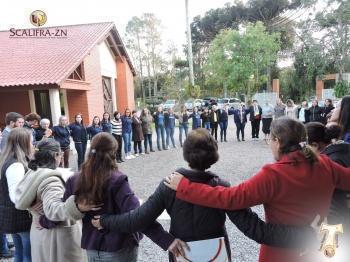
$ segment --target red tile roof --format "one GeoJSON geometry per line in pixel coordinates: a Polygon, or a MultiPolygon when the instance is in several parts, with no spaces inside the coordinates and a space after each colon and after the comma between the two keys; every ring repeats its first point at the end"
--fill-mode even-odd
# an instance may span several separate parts
{"type": "MultiPolygon", "coordinates": [[[[105,39],[112,29],[113,38],[119,38],[117,42],[122,43],[114,24],[110,22],[52,27],[41,27],[37,29],[49,29],[55,31],[55,29],[67,29],[67,38],[49,38],[51,37],[39,38],[30,37],[22,38],[10,38],[10,31],[0,31],[0,86],[36,85],[45,84],[55,84],[60,85],[75,69],[83,60],[95,45],[105,40],[105,39]]],[[[125,55],[134,74],[134,69],[128,56],[124,46],[117,44],[123,56],[125,55]]]]}

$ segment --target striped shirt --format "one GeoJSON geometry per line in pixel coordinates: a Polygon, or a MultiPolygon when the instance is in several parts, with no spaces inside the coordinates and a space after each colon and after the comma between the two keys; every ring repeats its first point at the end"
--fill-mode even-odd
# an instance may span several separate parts
{"type": "Polygon", "coordinates": [[[112,128],[112,134],[118,135],[122,135],[122,123],[121,119],[119,120],[115,120],[114,118],[111,122],[112,128]]]}

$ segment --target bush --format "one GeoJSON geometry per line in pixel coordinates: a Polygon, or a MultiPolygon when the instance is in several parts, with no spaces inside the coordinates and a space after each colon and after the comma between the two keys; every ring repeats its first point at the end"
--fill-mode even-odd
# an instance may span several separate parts
{"type": "Polygon", "coordinates": [[[335,85],[334,90],[335,96],[338,98],[340,98],[346,95],[349,95],[350,93],[350,83],[345,81],[340,81],[335,85]]]}

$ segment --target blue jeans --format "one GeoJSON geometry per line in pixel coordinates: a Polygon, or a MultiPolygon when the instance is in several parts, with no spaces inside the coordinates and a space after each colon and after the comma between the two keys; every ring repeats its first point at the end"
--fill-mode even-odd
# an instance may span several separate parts
{"type": "Polygon", "coordinates": [[[131,133],[123,133],[122,136],[123,136],[124,146],[124,150],[125,154],[127,154],[131,152],[131,133]]]}
{"type": "Polygon", "coordinates": [[[77,152],[78,158],[78,168],[80,168],[81,164],[84,162],[85,158],[86,148],[87,144],[82,142],[83,143],[75,143],[75,148],[77,152]]]}
{"type": "Polygon", "coordinates": [[[210,130],[211,129],[210,122],[205,122],[204,124],[204,128],[208,130],[210,130]]]}
{"type": "Polygon", "coordinates": [[[144,134],[144,146],[146,153],[148,150],[148,146],[149,144],[149,148],[151,152],[153,150],[152,143],[152,134],[144,134]]]}
{"type": "Polygon", "coordinates": [[[179,126],[179,139],[181,147],[183,143],[182,142],[182,136],[184,130],[185,136],[187,139],[188,131],[188,123],[181,123],[179,126]]]}
{"type": "Polygon", "coordinates": [[[6,234],[1,234],[0,237],[0,254],[7,254],[9,253],[8,242],[6,236],[6,234]]]}
{"type": "Polygon", "coordinates": [[[167,127],[166,130],[166,145],[168,148],[169,144],[169,139],[170,137],[173,147],[175,147],[174,135],[175,127],[167,127]]]}
{"type": "Polygon", "coordinates": [[[130,248],[124,248],[115,252],[108,252],[93,250],[87,250],[87,252],[88,262],[109,262],[122,261],[133,262],[137,262],[138,252],[138,247],[134,247],[130,248]]]}
{"type": "Polygon", "coordinates": [[[226,134],[228,125],[228,121],[223,121],[219,123],[220,125],[220,135],[221,141],[222,141],[224,137],[225,142],[226,140],[226,134]]]}
{"type": "Polygon", "coordinates": [[[14,261],[17,262],[31,262],[31,250],[30,239],[30,235],[29,230],[28,232],[24,232],[12,234],[13,241],[15,246],[15,256],[14,261]]]}
{"type": "Polygon", "coordinates": [[[162,140],[162,145],[163,149],[166,149],[165,144],[164,137],[165,129],[163,125],[158,125],[156,129],[157,139],[157,144],[158,150],[161,150],[160,144],[160,140],[162,140]]]}

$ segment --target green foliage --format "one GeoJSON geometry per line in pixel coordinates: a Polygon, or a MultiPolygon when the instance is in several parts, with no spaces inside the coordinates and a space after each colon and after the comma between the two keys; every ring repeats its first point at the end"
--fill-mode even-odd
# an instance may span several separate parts
{"type": "Polygon", "coordinates": [[[257,90],[261,85],[267,81],[266,68],[277,59],[277,53],[280,49],[279,34],[275,33],[269,34],[262,23],[259,22],[254,25],[248,24],[243,34],[238,31],[230,29],[222,30],[213,41],[209,49],[208,61],[205,65],[204,70],[209,83],[219,86],[226,86],[228,89],[239,92],[243,90],[248,91],[248,95],[257,90]]]}
{"type": "Polygon", "coordinates": [[[201,89],[199,85],[195,85],[193,86],[189,83],[188,82],[185,86],[185,93],[187,97],[195,98],[199,98],[201,95],[201,89]]]}
{"type": "Polygon", "coordinates": [[[335,85],[334,90],[335,96],[338,98],[340,98],[347,95],[350,95],[350,83],[345,81],[340,81],[335,85]]]}

